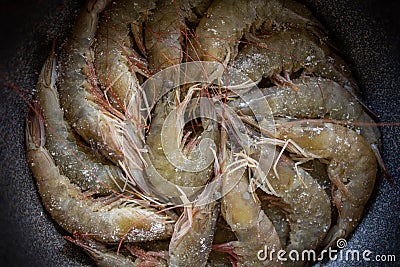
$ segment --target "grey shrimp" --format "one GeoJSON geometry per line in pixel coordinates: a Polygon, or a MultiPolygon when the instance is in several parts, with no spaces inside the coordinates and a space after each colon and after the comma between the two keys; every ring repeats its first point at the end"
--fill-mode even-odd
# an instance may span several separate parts
{"type": "Polygon", "coordinates": [[[79,186],[83,191],[90,190],[91,193],[110,194],[112,190],[120,190],[124,185],[125,177],[120,169],[105,160],[101,160],[90,154],[92,151],[76,139],[68,123],[64,120],[62,111],[59,103],[57,91],[55,87],[56,73],[56,63],[54,50],[47,59],[40,74],[36,88],[36,98],[41,105],[36,108],[41,111],[46,123],[46,147],[54,159],[57,166],[60,166],[63,172],[71,181],[79,186]]]}
{"type": "Polygon", "coordinates": [[[48,151],[44,146],[46,141],[44,133],[44,123],[32,109],[28,114],[27,119],[26,133],[27,149],[27,158],[33,174],[36,179],[37,186],[44,205],[54,220],[67,231],[71,233],[78,231],[84,234],[90,234],[97,240],[104,242],[119,242],[123,239],[129,242],[147,241],[167,238],[171,236],[173,231],[173,220],[168,216],[149,206],[143,207],[133,200],[130,201],[120,197],[108,197],[108,200],[96,199],[85,196],[79,188],[71,183],[67,177],[61,174],[53,159],[48,151]]]}
{"type": "Polygon", "coordinates": [[[111,267],[115,266],[122,267],[141,267],[150,266],[161,267],[167,266],[167,260],[163,258],[163,253],[151,252],[146,252],[141,249],[134,247],[129,244],[126,245],[126,249],[134,255],[131,256],[136,256],[136,260],[132,259],[130,255],[124,255],[115,251],[111,251],[103,244],[79,233],[75,232],[72,237],[68,236],[63,237],[70,242],[84,249],[89,255],[96,263],[98,267],[111,267]]]}
{"type": "Polygon", "coordinates": [[[265,38],[260,38],[260,42],[245,45],[230,66],[241,71],[254,81],[259,82],[264,77],[273,79],[275,82],[283,84],[290,85],[293,89],[298,90],[290,79],[290,74],[297,71],[304,69],[303,73],[306,74],[312,73],[316,75],[336,81],[350,91],[356,90],[356,86],[349,69],[345,63],[331,51],[328,47],[321,44],[317,38],[304,30],[294,29],[275,33],[265,38]]]}
{"type": "MultiPolygon", "coordinates": [[[[140,25],[146,18],[150,11],[156,7],[154,1],[136,0],[122,0],[114,3],[101,14],[94,47],[95,62],[100,80],[104,90],[108,93],[109,100],[115,108],[125,111],[132,102],[138,101],[139,87],[139,82],[136,75],[136,71],[142,75],[149,76],[146,60],[139,55],[133,48],[133,42],[129,35],[131,25],[140,25]]],[[[140,34],[135,32],[134,35],[140,34]]]]}
{"type": "Polygon", "coordinates": [[[314,154],[321,158],[328,160],[327,172],[332,184],[332,194],[333,202],[339,213],[339,217],[336,223],[330,230],[323,244],[327,246],[333,245],[336,240],[347,237],[356,227],[362,216],[364,207],[373,191],[377,169],[377,163],[374,153],[368,143],[362,136],[347,128],[339,125],[328,123],[305,123],[295,121],[278,124],[276,128],[276,137],[282,139],[288,139],[292,140],[306,151],[314,154]]]}
{"type": "Polygon", "coordinates": [[[262,5],[256,10],[257,14],[257,19],[252,23],[253,31],[257,30],[263,33],[270,33],[274,31],[284,31],[291,28],[306,29],[316,34],[320,34],[325,32],[324,28],[316,19],[312,14],[310,10],[303,5],[295,1],[289,0],[265,0],[262,5]]]}
{"type": "Polygon", "coordinates": [[[110,1],[90,0],[80,12],[71,35],[65,45],[61,56],[60,65],[60,73],[58,90],[61,104],[66,119],[83,139],[88,143],[101,147],[105,155],[117,162],[123,158],[122,153],[122,149],[115,139],[119,136],[116,126],[120,124],[120,116],[111,114],[96,101],[102,97],[92,90],[92,86],[89,76],[92,57],[90,46],[96,32],[99,14],[110,1]]]}
{"type": "MultiPolygon", "coordinates": [[[[298,166],[289,158],[284,155],[279,157],[279,153],[275,153],[275,161],[277,161],[276,170],[276,174],[272,170],[267,174],[267,178],[274,189],[279,196],[278,199],[286,206],[285,210],[290,229],[287,244],[284,248],[287,251],[295,250],[299,252],[306,250],[316,249],[324,239],[330,227],[331,221],[331,204],[327,194],[321,186],[302,168],[298,166]]],[[[257,158],[257,153],[250,157],[257,158]]],[[[273,220],[274,224],[279,222],[273,220]]],[[[281,240],[284,237],[280,236],[281,240]]]]}
{"type": "Polygon", "coordinates": [[[150,68],[152,72],[180,63],[182,58],[182,48],[181,43],[182,41],[181,32],[184,27],[183,15],[180,10],[181,1],[163,1],[157,6],[158,11],[150,16],[146,22],[145,43],[146,50],[148,55],[150,68]]]}
{"type": "Polygon", "coordinates": [[[210,187],[206,187],[193,204],[187,203],[181,216],[177,221],[175,225],[175,229],[169,246],[170,266],[206,266],[208,258],[212,249],[212,244],[216,228],[216,225],[220,209],[219,208],[219,203],[209,198],[211,193],[220,192],[220,185],[218,182],[210,187]]]}
{"type": "Polygon", "coordinates": [[[229,166],[235,166],[231,153],[227,148],[223,148],[221,152],[225,161],[223,170],[222,187],[223,197],[221,201],[221,205],[222,215],[237,237],[237,241],[232,241],[225,244],[214,245],[214,249],[227,252],[233,256],[237,262],[237,266],[279,266],[280,264],[275,258],[271,260],[269,259],[262,261],[258,259],[257,252],[263,249],[265,244],[269,248],[278,250],[281,249],[281,244],[277,233],[271,221],[265,214],[261,208],[261,204],[249,190],[250,188],[246,170],[243,174],[243,168],[232,167],[232,171],[229,166]],[[243,175],[237,182],[237,175],[243,175]],[[238,183],[232,188],[232,183],[238,183]],[[229,192],[225,192],[228,188],[229,192]]]}
{"type": "Polygon", "coordinates": [[[232,1],[215,0],[210,6],[196,28],[196,39],[194,45],[197,51],[200,55],[200,60],[224,62],[228,54],[234,55],[238,45],[238,41],[243,35],[245,31],[249,30],[252,23],[256,18],[256,9],[261,6],[263,1],[255,1],[253,2],[244,0],[232,1]]]}
{"type": "MultiPolygon", "coordinates": [[[[301,118],[319,118],[343,121],[349,124],[355,123],[354,128],[373,146],[378,146],[380,143],[380,133],[373,119],[365,112],[363,108],[353,96],[344,88],[338,83],[328,79],[309,77],[305,77],[302,79],[293,80],[293,84],[299,89],[296,93],[290,86],[278,86],[260,89],[269,105],[274,116],[301,118]],[[358,122],[362,126],[357,126],[358,122]]],[[[257,103],[258,100],[251,96],[255,93],[249,90],[246,97],[250,102],[246,103],[239,99],[227,103],[241,114],[249,116],[252,115],[250,108],[253,104],[252,102],[257,103]]]]}
{"type": "Polygon", "coordinates": [[[132,118],[140,110],[135,110],[137,102],[133,100],[128,104],[126,116],[110,106],[103,96],[94,77],[93,55],[90,46],[96,32],[99,14],[105,7],[108,1],[92,0],[87,3],[86,8],[82,9],[78,16],[74,29],[63,50],[61,60],[59,84],[58,90],[61,104],[67,121],[86,142],[99,148],[102,154],[121,167],[133,185],[136,185],[146,192],[150,192],[144,178],[143,167],[145,163],[142,156],[143,148],[143,131],[132,118]]]}

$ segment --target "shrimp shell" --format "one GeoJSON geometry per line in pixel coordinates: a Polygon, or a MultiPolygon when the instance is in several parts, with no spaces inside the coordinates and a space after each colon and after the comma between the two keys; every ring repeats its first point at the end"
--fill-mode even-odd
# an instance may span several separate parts
{"type": "Polygon", "coordinates": [[[181,1],[162,1],[157,7],[158,11],[150,16],[146,22],[145,41],[145,45],[149,58],[149,66],[152,72],[180,63],[182,58],[181,35],[181,29],[184,28],[183,14],[180,10],[181,1]]]}

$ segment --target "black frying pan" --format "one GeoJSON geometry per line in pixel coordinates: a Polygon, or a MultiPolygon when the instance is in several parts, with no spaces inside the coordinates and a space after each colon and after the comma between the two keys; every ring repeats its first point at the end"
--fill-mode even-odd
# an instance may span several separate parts
{"type": "MultiPolygon", "coordinates": [[[[32,177],[25,158],[24,120],[27,106],[22,96],[7,87],[1,85],[0,92],[0,205],[0,266],[83,266],[93,264],[89,257],[78,248],[64,240],[62,236],[65,232],[51,220],[50,216],[43,208],[32,177]]],[[[328,28],[352,68],[362,90],[365,102],[375,113],[381,122],[400,122],[400,20],[398,16],[400,9],[395,1],[382,1],[372,0],[362,1],[340,0],[306,0],[305,2],[328,28]]],[[[7,1],[3,0],[0,4],[0,53],[1,83],[6,76],[19,88],[30,91],[34,88],[38,73],[50,49],[52,40],[56,39],[59,45],[65,39],[72,25],[74,12],[82,1],[49,1],[37,0],[27,1],[19,0],[7,1]]],[[[374,254],[395,254],[398,263],[391,263],[339,260],[322,263],[327,266],[398,266],[400,261],[400,190],[390,186],[381,173],[378,177],[375,192],[366,210],[365,217],[349,240],[347,248],[360,251],[371,250],[374,254]]],[[[383,157],[389,170],[396,182],[400,184],[400,128],[395,126],[386,126],[381,128],[383,136],[383,157]]]]}

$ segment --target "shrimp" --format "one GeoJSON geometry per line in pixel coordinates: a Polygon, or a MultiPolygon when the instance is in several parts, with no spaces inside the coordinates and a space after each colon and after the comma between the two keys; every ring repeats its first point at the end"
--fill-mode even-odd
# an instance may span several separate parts
{"type": "Polygon", "coordinates": [[[252,25],[253,31],[257,30],[265,33],[269,33],[273,31],[283,31],[289,28],[307,29],[317,33],[325,31],[324,27],[320,24],[312,14],[310,10],[303,5],[295,1],[287,0],[267,0],[256,10],[257,16],[252,25]]]}
{"type": "MultiPolygon", "coordinates": [[[[274,116],[305,118],[324,118],[348,122],[349,124],[356,123],[365,124],[367,126],[355,127],[360,133],[372,146],[380,144],[380,133],[373,119],[365,112],[363,108],[358,102],[347,90],[337,83],[328,79],[305,77],[302,79],[293,80],[293,84],[300,90],[297,92],[293,91],[290,86],[279,86],[260,89],[261,90],[274,116]]],[[[239,114],[252,115],[251,111],[249,107],[255,105],[259,100],[255,99],[256,92],[249,91],[245,98],[249,100],[246,104],[240,99],[229,102],[228,105],[234,108],[239,114]]]]}
{"type": "Polygon", "coordinates": [[[200,55],[200,60],[223,62],[226,57],[229,53],[233,55],[237,49],[238,41],[249,28],[252,23],[256,18],[256,9],[261,6],[263,1],[248,1],[244,0],[234,1],[230,1],[216,0],[211,4],[206,13],[200,21],[196,29],[196,40],[194,44],[195,48],[200,55]]]}
{"type": "Polygon", "coordinates": [[[96,31],[99,11],[100,13],[107,3],[107,1],[89,1],[85,9],[81,10],[71,36],[65,45],[61,61],[59,85],[58,89],[61,105],[64,111],[65,118],[76,131],[86,142],[99,148],[103,155],[122,168],[130,182],[145,192],[151,192],[145,180],[143,171],[145,162],[142,156],[144,132],[138,121],[133,119],[140,112],[136,97],[131,99],[126,108],[125,116],[109,105],[102,96],[96,80],[89,78],[93,78],[92,53],[90,46],[96,31]]]}
{"type": "MultiPolygon", "coordinates": [[[[194,101],[189,101],[194,91],[189,89],[189,92],[180,106],[175,108],[171,108],[167,98],[158,102],[155,108],[155,113],[146,142],[151,152],[149,156],[149,166],[146,170],[150,181],[158,193],[165,192],[161,195],[166,195],[174,198],[174,201],[179,201],[181,192],[175,186],[179,186],[185,193],[189,199],[192,199],[201,187],[211,178],[212,172],[212,163],[214,159],[213,153],[209,150],[205,151],[204,148],[215,148],[215,143],[219,138],[217,127],[214,123],[206,123],[207,118],[202,118],[204,130],[195,142],[199,144],[189,149],[188,144],[185,149],[187,156],[181,151],[182,129],[185,123],[184,119],[187,105],[193,106],[198,109],[198,103],[194,101]],[[210,144],[211,139],[215,142],[210,144]],[[166,179],[168,183],[163,183],[166,179]]],[[[200,102],[200,109],[202,105],[200,102]]]]}
{"type": "Polygon", "coordinates": [[[116,266],[120,267],[151,266],[155,266],[159,267],[163,266],[167,266],[166,261],[161,257],[155,257],[146,253],[146,252],[140,249],[134,249],[127,245],[127,249],[131,252],[134,252],[134,256],[137,256],[136,260],[133,260],[130,256],[126,256],[116,252],[111,251],[103,244],[81,234],[74,232],[73,237],[65,236],[64,238],[74,244],[78,246],[83,248],[96,263],[100,267],[109,267],[116,266]]]}
{"type": "Polygon", "coordinates": [[[243,0],[231,2],[227,1],[218,0],[213,2],[199,23],[196,29],[197,44],[196,45],[198,52],[201,51],[200,60],[212,60],[222,62],[230,51],[233,58],[237,51],[238,44],[243,35],[250,31],[251,26],[255,30],[261,28],[268,30],[272,29],[272,26],[277,24],[282,27],[289,25],[293,27],[309,27],[323,29],[323,28],[305,7],[299,4],[289,1],[274,0],[270,1],[259,0],[255,1],[247,1],[243,0]]]}
{"type": "MultiPolygon", "coordinates": [[[[195,207],[188,207],[187,198],[192,196],[192,194],[198,190],[184,192],[187,200],[183,213],[176,223],[174,233],[171,239],[169,248],[170,258],[170,266],[205,266],[209,255],[211,251],[211,246],[219,212],[217,202],[213,201],[209,203],[201,204],[208,199],[207,194],[214,191],[206,187],[194,202],[195,207]]],[[[174,109],[170,108],[168,102],[174,93],[169,93],[168,97],[158,102],[155,108],[155,116],[152,121],[148,137],[146,141],[151,148],[152,153],[150,157],[152,164],[148,164],[154,166],[156,171],[175,185],[186,187],[198,187],[204,185],[211,176],[212,167],[207,167],[199,171],[190,171],[178,169],[169,162],[162,149],[170,149],[176,150],[180,147],[169,146],[162,142],[163,134],[167,140],[181,140],[181,128],[179,125],[184,124],[181,120],[181,116],[184,116],[185,110],[194,91],[190,89],[181,106],[174,109]],[[171,126],[166,129],[161,130],[164,123],[171,126]]],[[[215,140],[217,133],[215,124],[207,121],[207,118],[202,118],[204,130],[199,139],[201,141],[210,137],[215,140]]],[[[193,159],[197,159],[199,155],[199,148],[195,148],[188,152],[188,158],[193,159]]],[[[170,189],[158,182],[153,182],[159,190],[174,190],[175,188],[170,189]]],[[[149,179],[155,176],[154,172],[149,170],[149,179]]],[[[163,195],[173,196],[172,192],[168,192],[163,195]]],[[[199,162],[195,160],[190,163],[199,162]]]]}
{"type": "Polygon", "coordinates": [[[145,45],[149,58],[149,64],[152,72],[180,63],[182,58],[181,35],[181,30],[184,26],[183,15],[180,11],[180,7],[181,1],[164,1],[159,4],[157,12],[150,16],[146,22],[145,41],[145,45]]]}
{"type": "MultiPolygon", "coordinates": [[[[151,148],[152,154],[150,157],[153,164],[160,173],[169,180],[175,184],[182,186],[199,186],[204,185],[209,178],[211,174],[211,170],[207,168],[205,172],[186,172],[182,170],[176,170],[176,167],[171,164],[166,157],[162,145],[162,140],[161,131],[165,120],[171,109],[167,107],[168,105],[167,101],[160,101],[155,108],[155,115],[153,119],[147,139],[147,143],[151,148]]],[[[196,158],[199,151],[193,149],[190,157],[196,158]]],[[[204,132],[208,134],[208,131],[204,132]]]]}
{"type": "Polygon", "coordinates": [[[174,232],[169,246],[170,266],[206,266],[208,258],[212,248],[213,239],[216,228],[217,219],[219,214],[219,203],[215,201],[208,202],[210,193],[215,194],[216,191],[220,192],[220,184],[216,182],[213,186],[205,188],[194,203],[194,207],[186,205],[183,213],[176,223],[174,232]]]}
{"type": "Polygon", "coordinates": [[[143,206],[139,206],[140,201],[130,200],[123,198],[110,196],[107,200],[97,199],[86,197],[78,187],[72,184],[68,178],[61,174],[49,152],[45,147],[44,123],[34,111],[30,110],[27,117],[26,137],[27,145],[27,158],[36,181],[39,193],[45,207],[55,221],[66,230],[72,234],[76,229],[84,234],[92,235],[94,239],[103,242],[110,242],[114,243],[122,240],[130,242],[147,241],[167,238],[171,236],[173,231],[173,220],[168,216],[147,205],[143,206]]]}
{"type": "Polygon", "coordinates": [[[100,161],[90,154],[91,151],[78,141],[75,137],[68,123],[64,120],[62,110],[61,110],[55,86],[56,76],[56,65],[54,49],[44,64],[40,74],[36,88],[36,98],[39,102],[41,106],[36,108],[41,109],[44,118],[47,125],[46,130],[46,148],[53,157],[57,166],[59,166],[63,172],[71,181],[79,186],[84,191],[89,190],[94,193],[105,194],[110,194],[112,190],[117,190],[123,186],[123,182],[125,178],[121,170],[117,167],[105,161],[100,161]]]}
{"type": "Polygon", "coordinates": [[[60,99],[60,102],[67,120],[81,137],[88,143],[97,145],[102,148],[105,156],[117,162],[123,158],[121,148],[117,143],[116,136],[119,136],[117,126],[120,122],[118,115],[110,114],[99,104],[96,101],[98,97],[94,92],[88,92],[92,85],[88,78],[90,70],[88,65],[92,55],[89,47],[97,30],[98,15],[105,7],[108,1],[98,1],[92,0],[87,3],[86,8],[82,9],[79,14],[72,33],[64,48],[61,58],[60,74],[58,90],[60,99]]]}
{"type": "Polygon", "coordinates": [[[114,107],[125,110],[133,98],[137,98],[139,84],[135,72],[148,76],[147,63],[133,48],[133,43],[129,36],[130,30],[129,26],[132,24],[139,25],[144,21],[148,12],[155,7],[154,1],[134,0],[136,1],[122,0],[112,4],[109,8],[104,11],[99,21],[99,25],[94,46],[95,58],[95,62],[98,73],[102,78],[100,81],[105,91],[110,93],[111,97],[109,99],[113,100],[114,107]]]}
{"type": "Polygon", "coordinates": [[[74,238],[67,236],[63,237],[70,242],[84,249],[95,262],[98,267],[109,267],[113,266],[126,267],[132,267],[137,266],[134,261],[130,258],[120,254],[117,255],[116,253],[111,251],[107,251],[105,245],[90,239],[89,238],[77,233],[74,233],[74,238]]]}
{"type": "Polygon", "coordinates": [[[197,25],[203,15],[211,4],[213,0],[182,0],[181,3],[181,8],[186,15],[185,16],[189,22],[195,23],[197,25]]]}
{"type": "Polygon", "coordinates": [[[171,239],[169,249],[171,266],[206,266],[208,262],[208,258],[212,249],[212,244],[216,228],[219,211],[219,203],[213,200],[215,194],[221,195],[221,183],[219,181],[209,184],[192,204],[186,203],[183,213],[176,223],[174,233],[171,239]]]}
{"type": "Polygon", "coordinates": [[[275,79],[279,83],[289,85],[296,91],[298,90],[290,80],[290,74],[298,71],[304,69],[304,73],[312,73],[316,75],[336,81],[350,91],[355,90],[356,86],[349,69],[344,62],[330,51],[327,47],[320,44],[319,40],[304,30],[300,30],[296,29],[275,33],[267,38],[262,38],[260,43],[256,44],[249,44],[243,47],[238,55],[230,66],[241,71],[254,81],[258,82],[264,77],[275,79]],[[283,76],[279,75],[283,72],[283,76]]]}
{"type": "MultiPolygon", "coordinates": [[[[331,204],[327,194],[315,180],[303,169],[295,165],[294,161],[283,155],[279,157],[279,153],[275,153],[275,161],[277,161],[276,170],[277,176],[271,170],[267,175],[268,180],[278,195],[280,201],[287,205],[286,209],[290,230],[288,243],[285,248],[287,251],[296,250],[300,252],[304,250],[316,249],[325,237],[330,226],[331,222],[331,204]]],[[[257,152],[250,157],[257,158],[257,152]]]]}
{"type": "MultiPolygon", "coordinates": [[[[151,72],[154,72],[181,63],[183,55],[183,40],[189,36],[188,28],[185,23],[186,21],[198,23],[197,15],[203,16],[203,14],[211,4],[212,0],[181,0],[177,1],[162,1],[158,7],[160,11],[153,14],[146,22],[145,41],[146,49],[148,54],[151,72]]],[[[193,48],[193,44],[189,44],[189,49],[193,48]]],[[[190,55],[193,59],[198,57],[190,55]]]]}
{"type": "Polygon", "coordinates": [[[345,127],[336,124],[326,123],[307,124],[294,122],[295,123],[285,123],[277,125],[276,130],[276,137],[283,139],[291,139],[305,150],[328,160],[327,172],[332,184],[332,194],[333,202],[339,212],[339,216],[337,222],[330,230],[323,244],[327,247],[332,245],[337,239],[347,237],[357,225],[363,213],[364,207],[368,200],[374,187],[376,173],[377,171],[377,163],[373,151],[366,140],[355,132],[345,127]]]}
{"type": "Polygon", "coordinates": [[[285,209],[286,205],[280,201],[278,197],[268,195],[264,195],[263,192],[257,192],[257,194],[260,198],[262,204],[262,208],[268,218],[272,221],[275,228],[279,236],[282,248],[286,248],[287,246],[290,229],[289,223],[286,215],[287,213],[285,209]],[[272,197],[277,199],[276,201],[268,200],[272,197]]]}
{"type": "MultiPolygon", "coordinates": [[[[235,234],[238,240],[227,243],[213,246],[215,249],[228,252],[237,260],[238,266],[278,266],[279,264],[275,258],[264,261],[259,260],[257,256],[257,251],[261,250],[266,246],[270,249],[281,250],[281,244],[277,233],[272,223],[262,210],[260,204],[257,199],[253,198],[251,192],[249,192],[249,184],[246,173],[241,174],[242,168],[236,168],[232,171],[225,168],[224,174],[222,180],[223,196],[221,204],[222,215],[235,234]],[[237,175],[242,175],[241,180],[237,181],[237,175]],[[224,194],[227,187],[230,191],[224,194]],[[238,183],[232,188],[234,182],[238,183]]],[[[232,158],[228,149],[223,149],[224,158],[231,166],[232,158]]]]}

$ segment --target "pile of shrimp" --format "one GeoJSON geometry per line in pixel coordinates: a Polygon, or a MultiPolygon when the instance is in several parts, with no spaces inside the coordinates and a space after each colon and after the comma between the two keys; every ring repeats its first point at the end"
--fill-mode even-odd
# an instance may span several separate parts
{"type": "Polygon", "coordinates": [[[337,241],[348,237],[361,220],[365,206],[373,190],[379,159],[380,134],[369,111],[357,96],[357,85],[348,67],[326,34],[326,30],[307,8],[296,2],[285,0],[225,1],[221,0],[171,1],[137,0],[88,0],[80,11],[70,37],[58,48],[53,48],[41,71],[37,85],[35,98],[26,120],[27,157],[44,205],[54,221],[72,235],[64,237],[83,249],[101,266],[301,266],[316,259],[294,258],[292,251],[314,250],[317,256],[326,249],[335,247],[337,241]],[[281,258],[285,253],[293,256],[285,262],[281,258]]]}

